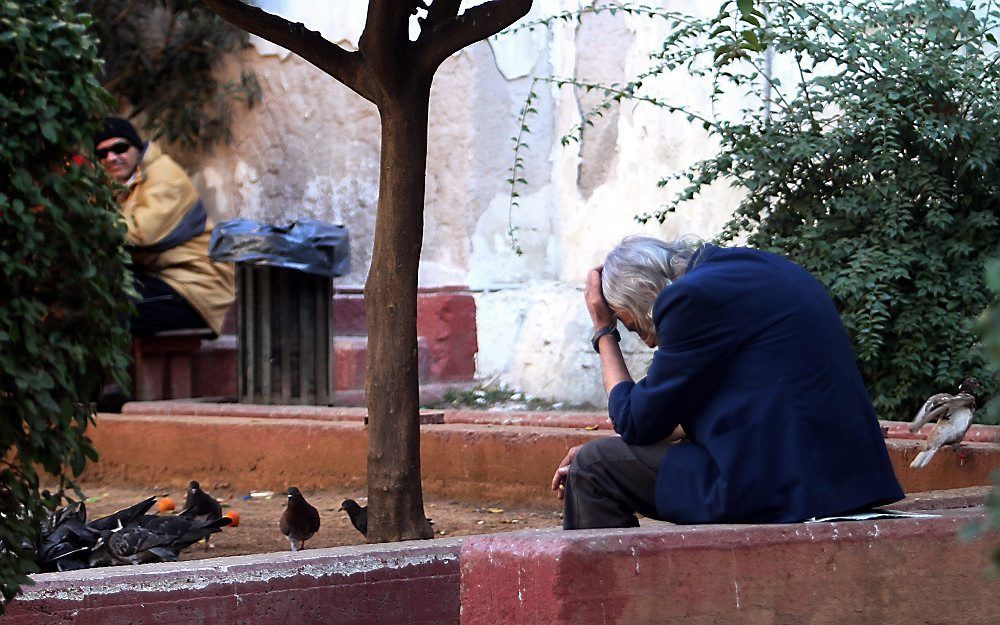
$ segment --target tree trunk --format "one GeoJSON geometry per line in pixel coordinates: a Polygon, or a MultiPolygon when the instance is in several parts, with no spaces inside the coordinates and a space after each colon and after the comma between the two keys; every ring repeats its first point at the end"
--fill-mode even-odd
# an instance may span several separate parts
{"type": "Polygon", "coordinates": [[[419,449],[419,392],[416,321],[417,279],[422,240],[430,85],[426,84],[387,98],[379,108],[382,123],[380,181],[373,256],[365,288],[365,301],[368,335],[366,396],[369,418],[367,471],[369,508],[367,540],[373,543],[433,537],[433,533],[423,511],[419,449]]]}
{"type": "Polygon", "coordinates": [[[368,341],[366,389],[369,418],[368,475],[369,514],[368,541],[379,542],[432,537],[431,527],[424,516],[420,477],[419,436],[419,391],[416,324],[417,277],[422,239],[430,84],[439,65],[452,54],[507,27],[529,11],[533,0],[488,0],[459,13],[461,0],[369,0],[367,20],[356,51],[348,51],[322,37],[320,33],[239,0],[202,0],[213,12],[240,28],[289,49],[378,106],[382,124],[380,182],[373,257],[365,289],[368,341]],[[409,20],[419,7],[428,11],[419,21],[421,34],[414,42],[409,39],[409,20]]]}

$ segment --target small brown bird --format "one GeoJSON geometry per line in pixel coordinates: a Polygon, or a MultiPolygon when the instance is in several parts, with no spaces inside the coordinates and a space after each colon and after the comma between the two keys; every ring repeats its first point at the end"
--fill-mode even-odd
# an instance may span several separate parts
{"type": "Polygon", "coordinates": [[[347,499],[343,501],[339,510],[347,512],[353,526],[364,535],[367,536],[367,506],[360,506],[354,499],[347,499]]]}
{"type": "Polygon", "coordinates": [[[177,515],[181,517],[199,520],[211,521],[222,517],[222,510],[221,506],[217,500],[209,494],[201,490],[200,485],[198,481],[190,481],[188,488],[184,509],[177,515]]]}
{"type": "Polygon", "coordinates": [[[938,450],[945,445],[960,443],[971,425],[975,413],[977,396],[981,389],[979,382],[974,378],[967,378],[960,384],[957,394],[939,393],[930,397],[919,410],[910,426],[910,431],[916,433],[924,425],[937,418],[936,424],[928,436],[923,449],[915,458],[911,464],[911,468],[921,468],[927,465],[938,450]]]}
{"type": "Polygon", "coordinates": [[[286,507],[280,518],[279,525],[281,533],[287,537],[293,552],[305,548],[305,542],[315,534],[320,529],[320,517],[317,509],[308,503],[296,487],[290,487],[287,491],[287,502],[286,507]]]}

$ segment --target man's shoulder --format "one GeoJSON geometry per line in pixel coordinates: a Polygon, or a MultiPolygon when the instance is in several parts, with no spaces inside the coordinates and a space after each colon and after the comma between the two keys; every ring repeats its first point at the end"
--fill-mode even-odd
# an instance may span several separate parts
{"type": "Polygon", "coordinates": [[[753,261],[773,262],[783,264],[795,264],[782,254],[766,250],[742,246],[724,247],[706,244],[703,253],[696,257],[694,266],[724,262],[753,261]]]}
{"type": "Polygon", "coordinates": [[[770,298],[775,296],[775,289],[782,289],[797,283],[807,276],[811,282],[815,280],[803,268],[783,256],[766,251],[751,248],[706,246],[705,250],[697,257],[687,273],[669,285],[662,291],[654,304],[654,310],[660,310],[682,301],[708,306],[725,304],[728,308],[758,298],[770,298]]]}
{"type": "Polygon", "coordinates": [[[792,260],[781,254],[769,251],[745,247],[737,247],[725,248],[712,246],[694,265],[684,277],[694,283],[700,282],[704,283],[719,280],[726,282],[733,282],[733,276],[739,276],[738,282],[744,284],[748,281],[758,280],[767,282],[776,279],[784,280],[789,278],[811,276],[806,270],[792,260]]]}
{"type": "Polygon", "coordinates": [[[190,178],[181,166],[161,149],[157,143],[150,140],[143,155],[142,164],[147,178],[175,180],[187,184],[191,184],[190,178]]]}

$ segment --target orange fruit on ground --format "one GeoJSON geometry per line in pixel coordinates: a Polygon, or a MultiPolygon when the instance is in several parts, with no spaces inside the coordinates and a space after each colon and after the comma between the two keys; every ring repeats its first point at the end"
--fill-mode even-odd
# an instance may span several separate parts
{"type": "Polygon", "coordinates": [[[172,498],[170,497],[165,497],[160,499],[158,503],[158,508],[161,513],[163,513],[175,510],[176,506],[172,498]]]}
{"type": "Polygon", "coordinates": [[[232,510],[228,512],[223,516],[231,519],[232,521],[229,527],[238,527],[240,520],[240,515],[238,511],[232,510]]]}

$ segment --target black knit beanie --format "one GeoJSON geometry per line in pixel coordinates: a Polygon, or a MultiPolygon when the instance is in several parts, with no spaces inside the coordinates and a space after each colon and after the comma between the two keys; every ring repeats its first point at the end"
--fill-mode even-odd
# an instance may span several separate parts
{"type": "Polygon", "coordinates": [[[143,143],[133,125],[128,121],[122,118],[114,117],[109,117],[105,119],[102,130],[94,134],[92,138],[95,147],[102,142],[115,137],[124,139],[139,149],[143,150],[143,143]]]}

